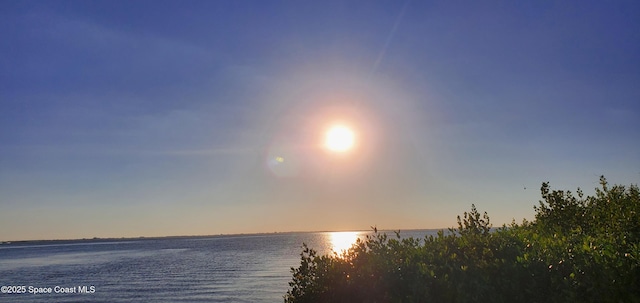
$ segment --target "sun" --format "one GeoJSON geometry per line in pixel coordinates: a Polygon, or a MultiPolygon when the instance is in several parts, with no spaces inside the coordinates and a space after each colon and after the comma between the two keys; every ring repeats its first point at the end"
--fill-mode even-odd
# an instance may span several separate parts
{"type": "Polygon", "coordinates": [[[342,125],[336,125],[329,128],[325,135],[325,146],[328,150],[336,152],[344,152],[348,151],[352,149],[354,145],[355,137],[354,133],[349,127],[342,125]]]}

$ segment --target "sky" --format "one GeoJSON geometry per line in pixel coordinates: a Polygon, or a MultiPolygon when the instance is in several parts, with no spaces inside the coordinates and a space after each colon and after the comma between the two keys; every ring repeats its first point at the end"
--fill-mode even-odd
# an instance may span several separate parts
{"type": "Polygon", "coordinates": [[[11,240],[192,235],[302,231],[342,231],[346,230],[448,228],[456,225],[456,217],[474,206],[488,213],[494,226],[534,218],[541,182],[549,181],[553,189],[594,191],[602,174],[615,184],[637,184],[640,179],[640,18],[640,1],[216,1],[0,1],[0,240],[11,240]],[[338,122],[354,132],[354,147],[345,153],[328,150],[323,141],[328,128],[338,122]]]}

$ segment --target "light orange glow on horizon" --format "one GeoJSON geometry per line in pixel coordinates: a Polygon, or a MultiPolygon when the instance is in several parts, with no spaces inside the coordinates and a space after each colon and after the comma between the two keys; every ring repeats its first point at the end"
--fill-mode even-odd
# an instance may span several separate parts
{"type": "Polygon", "coordinates": [[[356,232],[330,232],[330,238],[331,248],[333,252],[340,254],[347,251],[352,245],[356,243],[360,233],[356,232]]]}

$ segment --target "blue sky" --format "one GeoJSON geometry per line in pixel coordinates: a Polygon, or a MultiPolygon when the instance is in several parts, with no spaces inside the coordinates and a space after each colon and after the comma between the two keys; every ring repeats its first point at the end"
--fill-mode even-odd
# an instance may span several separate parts
{"type": "Polygon", "coordinates": [[[634,1],[492,2],[448,1],[2,1],[0,9],[0,240],[183,235],[258,232],[368,229],[370,225],[391,229],[453,227],[456,216],[469,209],[472,203],[489,214],[496,225],[532,217],[542,181],[550,181],[553,188],[592,191],[603,174],[613,183],[637,184],[640,175],[640,5],[634,1]],[[352,126],[359,146],[346,156],[333,154],[320,147],[324,128],[337,119],[352,126]]]}

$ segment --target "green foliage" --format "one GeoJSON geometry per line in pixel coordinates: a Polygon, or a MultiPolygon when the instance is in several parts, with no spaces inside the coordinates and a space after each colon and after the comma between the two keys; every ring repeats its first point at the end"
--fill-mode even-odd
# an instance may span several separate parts
{"type": "Polygon", "coordinates": [[[486,213],[481,215],[473,204],[471,211],[458,218],[458,226],[423,239],[401,238],[398,231],[394,238],[377,232],[354,244],[345,254],[323,255],[304,245],[300,267],[292,269],[293,277],[284,302],[510,302],[640,302],[640,192],[637,185],[609,187],[603,176],[595,196],[584,197],[579,188],[575,197],[570,191],[551,190],[548,183],[543,183],[541,188],[542,200],[536,210],[535,220],[493,229],[486,213]]]}

